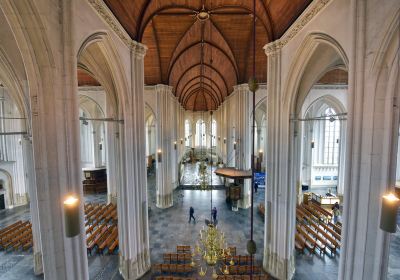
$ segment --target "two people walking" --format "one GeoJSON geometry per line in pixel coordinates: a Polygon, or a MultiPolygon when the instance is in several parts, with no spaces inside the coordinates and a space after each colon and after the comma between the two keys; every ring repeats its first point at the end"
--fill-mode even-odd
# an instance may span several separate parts
{"type": "MultiPolygon", "coordinates": [[[[191,205],[189,211],[189,219],[188,223],[190,223],[193,218],[194,222],[196,222],[196,220],[194,216],[194,209],[191,205]]],[[[213,223],[215,224],[217,220],[217,211],[216,207],[213,207],[212,211],[211,212],[213,223]]]]}

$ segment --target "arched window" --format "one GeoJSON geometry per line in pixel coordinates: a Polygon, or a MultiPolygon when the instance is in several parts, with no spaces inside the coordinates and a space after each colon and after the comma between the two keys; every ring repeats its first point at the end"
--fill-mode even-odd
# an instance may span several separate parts
{"type": "MultiPolygon", "coordinates": [[[[340,122],[333,117],[329,118],[325,121],[324,142],[324,164],[338,165],[339,149],[340,127],[340,122]]],[[[325,116],[329,116],[336,115],[336,112],[331,108],[327,108],[325,111],[325,116]]]]}
{"type": "Polygon", "coordinates": [[[216,137],[217,125],[215,120],[213,120],[211,126],[211,136],[212,146],[215,147],[216,145],[216,137]]]}
{"type": "Polygon", "coordinates": [[[205,122],[202,120],[198,120],[196,124],[196,143],[195,141],[196,146],[206,146],[206,129],[205,122]]]}
{"type": "Polygon", "coordinates": [[[189,120],[185,120],[185,145],[186,147],[190,146],[189,138],[190,136],[190,124],[189,120]]]}

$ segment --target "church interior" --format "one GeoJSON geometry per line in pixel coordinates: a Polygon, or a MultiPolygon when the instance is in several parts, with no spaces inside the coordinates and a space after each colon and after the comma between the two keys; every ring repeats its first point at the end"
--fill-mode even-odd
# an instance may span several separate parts
{"type": "Polygon", "coordinates": [[[63,280],[140,279],[151,280],[273,280],[365,280],[400,280],[400,0],[37,0],[0,0],[0,280],[30,279],[63,280]]]}

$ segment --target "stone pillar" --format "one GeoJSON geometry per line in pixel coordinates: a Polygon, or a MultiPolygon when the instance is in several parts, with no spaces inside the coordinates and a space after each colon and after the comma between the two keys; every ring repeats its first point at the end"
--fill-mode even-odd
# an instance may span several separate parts
{"type": "Polygon", "coordinates": [[[93,156],[94,154],[93,161],[93,165],[96,169],[97,168],[102,166],[102,151],[100,150],[101,134],[101,126],[99,122],[95,121],[92,122],[93,134],[93,139],[92,137],[93,143],[93,156]]]}
{"type": "Polygon", "coordinates": [[[172,87],[165,85],[156,85],[156,103],[157,101],[156,110],[157,117],[156,130],[156,147],[157,151],[156,160],[156,206],[160,208],[167,208],[173,206],[173,170],[172,165],[174,165],[174,143],[173,135],[174,123],[171,114],[175,107],[171,105],[172,87]],[[161,159],[160,161],[157,154],[161,151],[161,159]]]}
{"type": "Polygon", "coordinates": [[[340,130],[339,149],[338,170],[337,192],[339,196],[343,196],[344,192],[345,185],[345,181],[346,159],[346,141],[347,121],[343,119],[340,123],[341,125],[340,130]]]}
{"type": "Polygon", "coordinates": [[[144,65],[143,61],[146,50],[146,47],[140,43],[132,42],[131,51],[131,84],[130,91],[127,92],[124,107],[124,124],[120,126],[120,130],[122,163],[121,173],[122,183],[120,187],[118,198],[118,213],[119,223],[118,223],[120,246],[120,256],[119,269],[122,276],[125,280],[139,279],[151,268],[149,246],[148,219],[147,186],[145,149],[146,145],[145,140],[144,101],[143,97],[144,93],[144,65]]]}
{"type": "Polygon", "coordinates": [[[288,161],[282,161],[279,159],[288,154],[289,148],[288,138],[289,132],[289,116],[288,112],[289,108],[284,109],[281,100],[281,84],[280,80],[281,70],[281,49],[272,43],[267,53],[268,59],[268,78],[267,97],[268,95],[267,118],[268,122],[267,131],[268,136],[266,156],[267,160],[267,183],[265,204],[266,206],[263,269],[277,279],[291,279],[294,273],[295,268],[294,263],[294,232],[295,222],[289,213],[294,213],[294,208],[296,204],[296,196],[289,190],[288,186],[289,182],[287,177],[289,165],[288,161]],[[287,119],[283,122],[280,117],[287,114],[287,119]]]}
{"type": "Polygon", "coordinates": [[[108,203],[117,203],[117,193],[120,188],[121,180],[120,176],[121,160],[120,149],[119,128],[119,124],[116,122],[107,122],[106,125],[107,160],[107,198],[108,203]]]}
{"type": "MultiPolygon", "coordinates": [[[[247,170],[251,169],[251,148],[252,144],[251,142],[252,136],[250,116],[250,98],[252,93],[249,90],[247,84],[235,86],[235,94],[237,107],[236,140],[236,167],[239,169],[247,170]]],[[[251,180],[245,179],[241,191],[241,198],[238,202],[238,207],[243,208],[249,208],[251,205],[251,180]]]]}
{"type": "Polygon", "coordinates": [[[38,199],[36,184],[35,171],[33,158],[33,154],[32,141],[31,137],[27,136],[23,138],[22,146],[23,150],[23,159],[25,174],[25,179],[27,190],[29,194],[30,202],[30,210],[32,227],[33,245],[34,272],[36,276],[37,275],[43,274],[42,246],[40,234],[39,216],[38,199]]]}

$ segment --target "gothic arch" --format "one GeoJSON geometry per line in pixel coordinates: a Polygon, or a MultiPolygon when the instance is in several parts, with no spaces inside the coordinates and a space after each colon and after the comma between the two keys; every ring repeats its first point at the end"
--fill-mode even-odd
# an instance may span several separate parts
{"type": "Polygon", "coordinates": [[[105,90],[107,97],[107,101],[112,105],[108,108],[110,112],[107,112],[107,116],[119,119],[123,119],[123,108],[122,104],[125,104],[125,99],[124,95],[128,90],[127,82],[123,66],[122,65],[120,56],[118,54],[109,34],[105,31],[98,31],[84,38],[78,51],[77,50],[78,67],[85,71],[99,81],[105,90]]]}
{"type": "Polygon", "coordinates": [[[13,182],[11,174],[7,171],[3,169],[0,169],[0,175],[0,180],[2,180],[6,183],[2,185],[5,187],[5,196],[6,208],[10,208],[11,206],[11,209],[14,204],[14,197],[13,182]],[[4,178],[5,179],[7,180],[5,182],[4,178]],[[5,175],[3,176],[1,176],[1,175],[5,175]]]}

